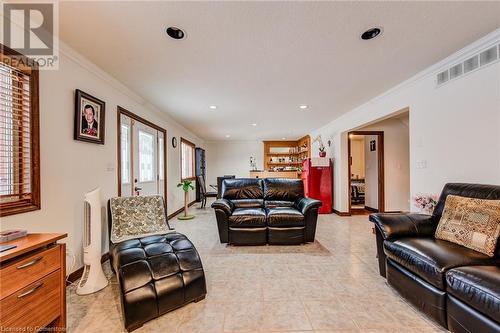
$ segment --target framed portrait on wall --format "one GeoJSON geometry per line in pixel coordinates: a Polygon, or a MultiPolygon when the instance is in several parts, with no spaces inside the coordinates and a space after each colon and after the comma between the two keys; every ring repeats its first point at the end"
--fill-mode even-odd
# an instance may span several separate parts
{"type": "Polygon", "coordinates": [[[74,135],[74,139],[76,140],[100,144],[104,144],[105,132],[105,102],[78,89],[75,90],[75,114],[74,135]]]}

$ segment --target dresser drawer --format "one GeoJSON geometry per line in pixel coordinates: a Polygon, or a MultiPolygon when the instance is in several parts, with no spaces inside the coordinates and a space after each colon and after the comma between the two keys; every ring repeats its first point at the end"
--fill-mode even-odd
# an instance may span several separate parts
{"type": "Polygon", "coordinates": [[[22,328],[29,332],[33,331],[36,327],[40,328],[46,326],[59,316],[61,312],[61,271],[58,270],[45,277],[25,287],[0,301],[0,320],[3,328],[17,329],[22,328]]]}
{"type": "Polygon", "coordinates": [[[0,299],[7,297],[13,293],[40,279],[50,273],[60,268],[61,256],[59,244],[50,248],[30,255],[20,259],[0,268],[0,299]]]}

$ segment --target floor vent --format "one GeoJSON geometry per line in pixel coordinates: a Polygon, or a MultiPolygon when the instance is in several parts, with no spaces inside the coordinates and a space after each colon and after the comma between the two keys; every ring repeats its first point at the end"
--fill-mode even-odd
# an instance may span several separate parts
{"type": "Polygon", "coordinates": [[[443,84],[449,81],[457,78],[464,74],[466,74],[486,65],[490,64],[500,59],[500,44],[491,47],[469,58],[464,61],[453,66],[437,74],[436,81],[438,86],[443,84]]]}

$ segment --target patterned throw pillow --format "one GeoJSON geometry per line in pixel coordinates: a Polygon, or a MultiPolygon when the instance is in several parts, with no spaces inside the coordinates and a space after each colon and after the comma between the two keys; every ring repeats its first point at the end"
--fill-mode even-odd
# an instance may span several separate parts
{"type": "Polygon", "coordinates": [[[500,200],[489,200],[448,195],[445,203],[445,207],[435,234],[435,238],[449,241],[488,255],[493,258],[498,239],[500,234],[500,200]]]}
{"type": "Polygon", "coordinates": [[[111,217],[112,221],[110,238],[113,243],[118,243],[130,239],[143,237],[160,234],[164,234],[169,232],[166,221],[163,198],[160,196],[137,196],[133,197],[118,197],[110,199],[111,217]]]}

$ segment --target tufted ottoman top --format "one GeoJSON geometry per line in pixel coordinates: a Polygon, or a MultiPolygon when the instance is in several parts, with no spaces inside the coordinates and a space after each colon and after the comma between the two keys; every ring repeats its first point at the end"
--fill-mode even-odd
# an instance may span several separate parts
{"type": "Polygon", "coordinates": [[[185,236],[179,233],[171,233],[171,234],[151,236],[124,241],[115,245],[111,251],[115,272],[122,270],[122,290],[126,292],[149,282],[153,279],[157,280],[178,273],[202,268],[201,261],[197,252],[190,240],[185,236]],[[145,268],[141,273],[136,273],[134,268],[140,267],[145,268]],[[128,275],[137,275],[132,277],[128,275]]]}
{"type": "Polygon", "coordinates": [[[127,240],[111,246],[110,253],[113,267],[117,275],[120,286],[125,315],[125,322],[127,329],[134,328],[144,322],[188,303],[203,298],[206,293],[206,283],[201,260],[195,247],[187,237],[178,233],[170,233],[163,235],[159,235],[127,240]]]}

